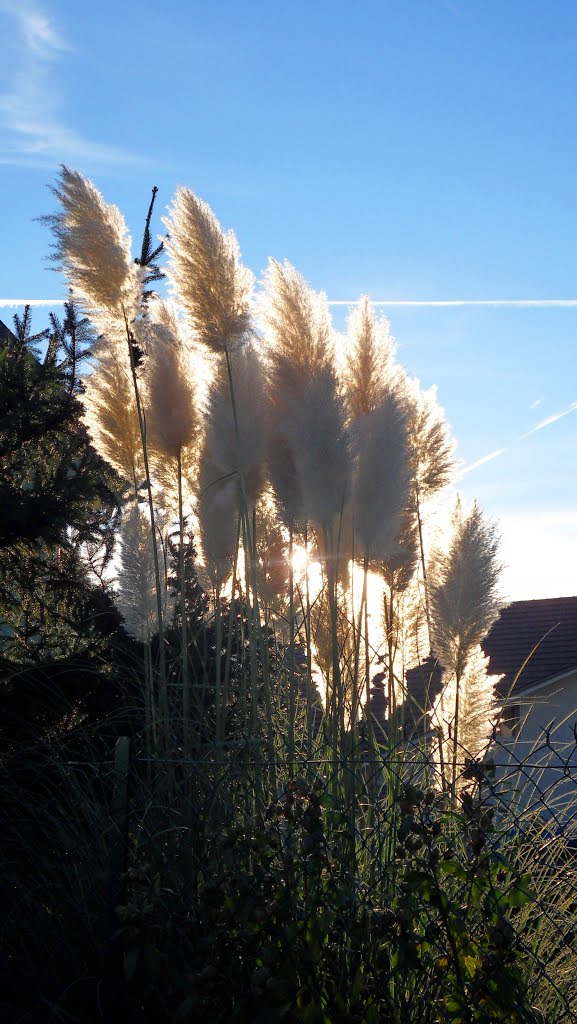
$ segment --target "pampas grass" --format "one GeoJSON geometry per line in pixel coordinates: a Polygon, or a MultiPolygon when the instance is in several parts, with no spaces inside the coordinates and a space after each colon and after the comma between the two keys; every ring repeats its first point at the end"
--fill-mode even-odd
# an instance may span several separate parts
{"type": "Polygon", "coordinates": [[[301,530],[304,525],[304,509],[302,489],[294,454],[288,436],[289,418],[277,407],[271,404],[268,411],[266,443],[267,449],[267,471],[273,493],[273,498],[279,519],[290,533],[301,530]]]}
{"type": "Polygon", "coordinates": [[[155,864],[140,875],[151,880],[136,940],[132,902],[123,908],[128,966],[134,951],[146,984],[136,998],[143,1009],[151,992],[162,1003],[164,981],[147,987],[148,950],[161,942],[150,973],[174,962],[164,1016],[185,1015],[210,1005],[231,978],[248,992],[247,1020],[267,1012],[268,986],[245,977],[244,949],[257,956],[263,942],[284,963],[288,912],[301,955],[290,1013],[322,1013],[364,1015],[355,993],[368,971],[376,973],[366,1020],[391,1011],[391,1020],[442,1019],[450,996],[474,991],[494,951],[481,906],[471,899],[477,871],[482,885],[492,863],[469,854],[474,818],[459,817],[457,774],[464,748],[481,757],[494,710],[493,684],[477,645],[499,610],[497,535],[478,509],[454,514],[454,540],[434,559],[430,573],[431,637],[445,672],[445,690],[437,708],[443,733],[439,754],[453,776],[438,794],[436,753],[424,726],[419,740],[407,706],[406,677],[422,633],[418,556],[428,502],[452,479],[453,445],[433,392],[425,393],[396,366],[387,322],[377,320],[366,297],[349,321],[349,353],[339,359],[325,296],[315,294],[292,265],[270,261],[258,307],[263,343],[252,338],[251,274],[242,266],[236,240],[189,189],[179,189],[168,219],[171,286],[180,308],[154,298],[141,305],[123,223],[86,183],[63,175],[58,196],[64,211],[55,226],[61,261],[88,302],[102,301],[93,321],[105,331],[87,398],[95,442],[139,491],[141,474],[148,489],[152,533],[137,503],[126,506],[117,601],[133,634],[146,640],[144,682],[150,760],[133,771],[141,776],[142,820],[130,833],[136,858],[149,840],[155,864]],[[188,476],[187,515],[197,525],[213,593],[193,607],[185,600],[183,472],[188,476]],[[181,642],[171,628],[165,645],[163,621],[176,625],[166,584],[165,526],[175,527],[174,477],[178,491],[181,642]],[[95,283],[80,258],[80,239],[99,238],[81,219],[97,218],[115,282],[101,282],[104,258],[95,258],[95,283]],[[320,727],[313,724],[314,662],[322,666],[326,697],[320,727]],[[203,967],[220,910],[224,923],[212,982],[203,967]],[[200,351],[210,378],[202,405],[194,376],[200,351]],[[291,563],[301,541],[310,564],[295,585],[291,563]],[[253,895],[273,870],[275,884],[253,918],[253,895]],[[175,658],[169,672],[156,674],[152,661],[157,651],[175,658]],[[302,972],[312,955],[313,988],[306,990],[302,972]],[[469,920],[475,921],[475,943],[461,944],[469,920]],[[176,962],[173,955],[182,937],[190,945],[176,962]],[[224,879],[210,895],[211,872],[224,879]],[[80,190],[75,219],[72,186],[80,190]],[[326,972],[336,942],[339,956],[326,972]]]}
{"type": "Polygon", "coordinates": [[[149,305],[146,319],[138,335],[145,343],[146,357],[143,376],[147,429],[147,442],[159,463],[164,464],[167,459],[175,461],[182,458],[185,451],[192,455],[191,451],[197,442],[200,428],[192,359],[182,337],[182,328],[171,305],[159,299],[154,299],[149,305]]]}
{"type": "Polygon", "coordinates": [[[230,355],[230,368],[233,385],[233,395],[231,391],[228,365],[222,362],[218,363],[210,386],[205,414],[205,430],[202,460],[209,460],[215,466],[215,478],[234,477],[240,493],[240,482],[243,478],[250,509],[254,506],[265,486],[265,466],[266,420],[265,385],[261,361],[255,347],[248,342],[230,355]]]}
{"type": "MultiPolygon", "coordinates": [[[[137,489],[145,477],[152,525],[155,500],[174,510],[177,493],[181,548],[184,535],[184,477],[192,486],[189,508],[196,507],[205,562],[218,596],[240,547],[245,556],[245,585],[255,626],[260,620],[257,541],[251,516],[268,484],[272,485],[277,513],[288,534],[289,555],[299,531],[313,541],[325,570],[326,608],[332,634],[332,701],[340,685],[339,644],[346,633],[353,645],[352,672],[359,670],[361,639],[365,645],[365,680],[368,691],[370,661],[367,574],[371,566],[382,574],[390,695],[398,691],[393,664],[398,650],[393,632],[406,633],[400,610],[414,600],[416,540],[418,536],[427,603],[426,567],[422,525],[423,505],[450,481],[454,460],[453,445],[433,391],[425,393],[397,367],[387,320],[378,320],[367,297],[362,298],[348,325],[348,346],[344,361],[338,362],[326,296],[315,293],[291,264],[270,260],[257,309],[264,333],[261,350],[252,343],[252,275],[243,267],[234,234],[224,232],[211,210],[187,188],[179,189],[167,216],[170,283],[185,315],[184,321],[174,305],[154,297],[144,306],[136,299],[141,277],[130,260],[129,238],[121,215],[81,176],[64,168],[55,192],[63,211],[52,220],[58,254],[71,282],[107,332],[100,341],[99,362],[88,384],[87,413],[96,444],[137,489]],[[203,350],[211,377],[204,409],[200,414],[190,346],[203,350]],[[365,574],[361,604],[352,594],[353,577],[347,575],[352,557],[361,562],[365,574]],[[90,246],[99,249],[90,272],[90,246]]],[[[465,528],[458,553],[436,560],[434,642],[440,658],[460,677],[479,632],[463,634],[464,603],[455,574],[474,554],[465,528]],[[459,621],[450,631],[447,618],[450,608],[459,621]]],[[[487,588],[487,571],[481,572],[471,602],[486,625],[478,595],[487,588]]],[[[161,566],[156,552],[157,626],[162,633],[161,566]]],[[[294,584],[289,580],[290,634],[294,644],[294,584]]],[[[310,644],[310,611],[307,600],[305,633],[310,644]]],[[[187,649],[184,605],[182,651],[187,649]]]]}
{"type": "Polygon", "coordinates": [[[443,688],[436,701],[431,716],[431,725],[436,730],[443,748],[439,753],[443,764],[450,765],[453,755],[455,720],[455,709],[457,702],[457,686],[459,689],[459,716],[457,741],[458,749],[458,767],[463,768],[466,760],[480,758],[488,749],[493,736],[493,724],[498,721],[499,709],[496,700],[496,688],[502,677],[490,675],[488,671],[489,660],[477,644],[470,653],[464,670],[458,680],[455,673],[445,674],[443,681],[443,688]]]}
{"type": "Polygon", "coordinates": [[[123,217],[117,207],[106,203],[94,185],[79,173],[63,166],[53,192],[62,208],[60,213],[43,219],[51,226],[54,238],[54,259],[65,273],[73,292],[73,297],[79,301],[97,328],[105,335],[111,322],[122,323],[125,316],[130,323],[139,311],[141,292],[141,272],[131,257],[131,240],[123,217]]]}
{"type": "MultiPolygon", "coordinates": [[[[117,606],[124,618],[127,632],[145,642],[156,632],[156,580],[148,517],[141,505],[135,502],[124,513],[120,536],[120,568],[118,574],[117,606]]],[[[167,571],[164,565],[162,576],[162,602],[164,618],[170,614],[174,602],[167,585],[167,571]]],[[[155,524],[160,536],[162,548],[166,546],[166,524],[164,514],[157,512],[155,524]]]]}
{"type": "Polygon", "coordinates": [[[354,421],[376,410],[382,402],[384,394],[390,387],[396,372],[393,361],[395,348],[388,319],[384,317],[377,319],[368,296],[362,296],[348,319],[348,329],[346,361],[346,381],[347,399],[350,417],[354,421]]]}
{"type": "Polygon", "coordinates": [[[325,295],[314,293],[294,267],[270,259],[265,278],[265,293],[259,306],[265,326],[266,355],[271,409],[271,443],[269,447],[269,464],[279,457],[280,467],[271,466],[271,479],[280,483],[278,500],[287,520],[294,522],[300,515],[321,530],[333,525],[336,517],[342,515],[350,491],[351,455],[344,396],[335,369],[334,339],[325,295]]]}
{"type": "Polygon", "coordinates": [[[288,262],[282,264],[271,258],[264,276],[264,291],[259,300],[259,311],[265,326],[271,397],[281,407],[298,399],[308,381],[320,372],[326,371],[334,366],[334,342],[328,306],[325,293],[315,293],[308,285],[300,273],[288,262]]]}
{"type": "Polygon", "coordinates": [[[286,431],[287,439],[294,454],[303,501],[303,510],[306,519],[321,531],[338,527],[350,494],[352,467],[351,441],[347,427],[345,405],[334,370],[328,367],[315,375],[303,389],[301,411],[287,422],[286,431]]]}
{"type": "Polygon", "coordinates": [[[462,684],[469,661],[476,646],[481,643],[498,614],[501,606],[499,587],[498,535],[495,525],[486,522],[478,505],[474,503],[470,512],[465,515],[459,500],[453,514],[453,537],[448,551],[435,553],[430,576],[430,605],[433,648],[448,677],[454,693],[454,712],[452,720],[452,791],[456,790],[458,753],[461,740],[461,706],[462,684]]]}
{"type": "Polygon", "coordinates": [[[410,498],[410,473],[408,440],[405,416],[401,403],[392,391],[381,397],[380,403],[354,423],[353,431],[356,453],[352,504],[355,535],[355,553],[362,558],[386,561],[400,551],[400,536],[410,498]]]}
{"type": "Polygon", "coordinates": [[[433,648],[440,662],[446,670],[460,678],[473,648],[482,641],[500,611],[499,583],[500,565],[498,557],[498,536],[496,526],[486,521],[478,504],[474,503],[469,513],[465,513],[459,501],[453,515],[453,536],[447,552],[437,551],[433,560],[430,573],[431,583],[430,588],[433,635],[433,648]]]}
{"type": "Polygon", "coordinates": [[[205,567],[217,591],[229,576],[235,551],[239,511],[237,482],[233,476],[227,475],[223,477],[218,466],[205,457],[201,463],[199,479],[198,519],[205,567]]]}
{"type": "Polygon", "coordinates": [[[125,359],[119,359],[114,352],[103,353],[95,369],[84,378],[84,419],[94,445],[99,452],[133,488],[135,497],[145,475],[140,425],[134,397],[133,384],[125,359]]]}
{"type": "Polygon", "coordinates": [[[409,436],[413,465],[415,499],[422,503],[451,483],[455,468],[455,442],[451,436],[442,408],[438,405],[435,386],[423,392],[417,380],[405,376],[402,381],[402,393],[406,411],[409,436]]]}
{"type": "Polygon", "coordinates": [[[165,222],[170,235],[165,245],[170,257],[168,275],[174,291],[186,312],[197,340],[208,349],[216,353],[230,351],[247,339],[251,331],[250,299],[253,285],[253,274],[241,264],[238,244],[232,231],[224,232],[209,206],[197,197],[187,188],[179,188],[165,222]]]}
{"type": "Polygon", "coordinates": [[[189,492],[196,482],[201,426],[193,358],[183,335],[183,327],[171,305],[158,298],[150,302],[146,319],[138,331],[138,338],[143,342],[147,353],[142,373],[143,397],[146,413],[146,438],[155,480],[163,489],[163,500],[174,508],[181,508],[184,481],[189,492]]]}

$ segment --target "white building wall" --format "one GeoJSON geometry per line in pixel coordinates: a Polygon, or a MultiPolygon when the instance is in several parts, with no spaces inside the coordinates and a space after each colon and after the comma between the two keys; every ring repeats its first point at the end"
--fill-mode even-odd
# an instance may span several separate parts
{"type": "Polygon", "coordinates": [[[505,801],[517,804],[521,813],[535,812],[548,819],[563,821],[573,817],[577,820],[577,669],[570,674],[549,683],[526,695],[520,694],[517,701],[513,701],[518,711],[518,727],[515,737],[501,740],[493,753],[497,766],[498,793],[505,801]]]}

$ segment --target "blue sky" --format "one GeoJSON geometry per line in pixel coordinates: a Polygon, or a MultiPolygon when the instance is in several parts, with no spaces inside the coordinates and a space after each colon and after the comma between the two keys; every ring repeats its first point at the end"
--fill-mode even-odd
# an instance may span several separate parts
{"type": "MultiPolygon", "coordinates": [[[[515,300],[526,305],[386,306],[399,347],[399,360],[427,387],[434,383],[456,436],[464,470],[458,487],[502,524],[505,594],[514,598],[577,594],[577,191],[577,4],[569,0],[295,0],[289,5],[262,0],[190,2],[73,4],[67,0],[0,0],[3,59],[0,66],[0,207],[4,253],[0,298],[61,298],[64,284],[46,265],[48,231],[32,219],[54,208],[48,187],[62,161],[92,177],[108,201],[118,203],[138,239],[152,185],[159,187],[159,214],[178,184],[186,184],[210,203],[224,226],[235,228],[246,263],[259,275],[270,255],[293,262],[314,286],[340,302],[367,292],[377,301],[515,300]],[[575,305],[537,305],[544,300],[575,300],[575,305]]],[[[343,326],[347,307],[334,306],[336,325],[343,326]]],[[[0,307],[0,317],[8,321],[14,310],[0,307]]]]}

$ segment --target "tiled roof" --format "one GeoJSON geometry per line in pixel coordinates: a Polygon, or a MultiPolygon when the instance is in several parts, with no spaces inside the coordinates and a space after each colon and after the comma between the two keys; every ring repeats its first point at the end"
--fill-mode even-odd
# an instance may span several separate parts
{"type": "Polygon", "coordinates": [[[577,597],[516,601],[504,608],[482,644],[485,654],[489,656],[489,673],[506,676],[499,688],[500,694],[507,695],[518,673],[519,677],[515,685],[515,693],[520,692],[577,667],[577,597]],[[529,656],[528,664],[522,669],[523,664],[529,656]]]}

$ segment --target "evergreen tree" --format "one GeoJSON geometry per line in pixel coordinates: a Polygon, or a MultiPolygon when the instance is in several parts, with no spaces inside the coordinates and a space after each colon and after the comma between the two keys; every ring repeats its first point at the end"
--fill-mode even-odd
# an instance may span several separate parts
{"type": "Polygon", "coordinates": [[[111,634],[121,638],[120,618],[103,583],[113,550],[120,509],[121,489],[119,478],[94,450],[81,420],[79,363],[86,357],[91,336],[87,321],[79,319],[72,303],[66,303],[63,321],[51,314],[49,329],[33,335],[29,308],[14,318],[14,332],[0,324],[0,696],[9,733],[14,734],[17,724],[49,729],[79,706],[79,700],[95,694],[99,680],[110,674],[111,634]]]}

